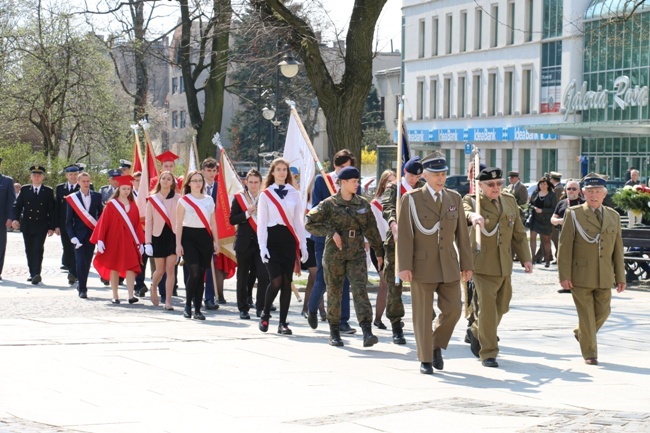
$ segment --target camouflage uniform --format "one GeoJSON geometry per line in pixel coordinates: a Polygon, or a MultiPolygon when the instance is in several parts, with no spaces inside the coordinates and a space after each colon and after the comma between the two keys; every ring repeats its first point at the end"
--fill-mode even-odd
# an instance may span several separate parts
{"type": "MultiPolygon", "coordinates": [[[[384,279],[388,286],[386,314],[391,323],[399,323],[405,314],[402,298],[402,283],[395,285],[395,244],[390,226],[393,222],[397,222],[396,204],[397,200],[397,186],[393,184],[383,192],[381,203],[383,207],[383,217],[388,223],[389,227],[384,244],[385,255],[384,258],[384,279]]],[[[422,179],[418,179],[414,189],[424,186],[426,182],[422,179]]]]}
{"type": "Polygon", "coordinates": [[[339,191],[335,196],[329,197],[308,213],[305,229],[316,236],[326,236],[325,247],[323,258],[324,277],[327,287],[327,309],[328,319],[331,325],[338,325],[341,317],[341,295],[344,278],[347,276],[353,296],[354,306],[359,324],[369,323],[373,320],[372,309],[366,289],[367,277],[366,257],[364,235],[370,243],[378,257],[383,257],[384,253],[381,240],[369,202],[358,195],[354,195],[350,201],[344,201],[339,191]],[[338,249],[332,237],[335,232],[340,234],[342,241],[342,250],[338,249]]]}

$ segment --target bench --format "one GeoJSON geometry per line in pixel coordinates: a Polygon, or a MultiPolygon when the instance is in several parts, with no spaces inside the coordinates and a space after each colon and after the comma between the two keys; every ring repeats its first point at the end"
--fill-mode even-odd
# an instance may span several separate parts
{"type": "Polygon", "coordinates": [[[622,228],[622,239],[625,250],[624,255],[626,274],[626,278],[627,282],[636,281],[640,279],[646,279],[650,277],[650,226],[640,226],[633,228],[622,228]]]}

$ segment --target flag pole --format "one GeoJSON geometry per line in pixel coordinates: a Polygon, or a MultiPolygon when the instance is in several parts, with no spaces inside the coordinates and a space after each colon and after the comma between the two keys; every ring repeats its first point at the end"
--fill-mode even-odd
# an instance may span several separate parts
{"type": "MultiPolygon", "coordinates": [[[[402,125],[403,123],[403,114],[404,108],[403,95],[400,99],[398,114],[397,155],[397,162],[396,173],[398,181],[396,187],[396,216],[398,217],[400,212],[401,202],[402,167],[402,161],[403,153],[402,149],[403,131],[402,125]]],[[[398,250],[399,247],[397,239],[395,239],[395,283],[397,286],[400,282],[398,274],[399,267],[398,250]]]]}
{"type": "MultiPolygon", "coordinates": [[[[474,157],[474,182],[476,198],[476,213],[480,215],[480,211],[481,207],[480,201],[479,182],[478,178],[480,171],[480,151],[475,145],[472,153],[474,157]]],[[[481,251],[481,227],[475,227],[476,251],[479,252],[481,251]]]]}
{"type": "MultiPolygon", "coordinates": [[[[288,100],[284,100],[290,106],[290,112],[292,116],[296,121],[300,130],[301,134],[306,142],[311,154],[313,159],[317,166],[319,171],[324,178],[326,173],[320,160],[307,133],[301,120],[296,109],[296,105],[294,101],[288,100]]],[[[329,182],[325,182],[329,190],[329,191],[332,196],[336,194],[329,182]]]]}

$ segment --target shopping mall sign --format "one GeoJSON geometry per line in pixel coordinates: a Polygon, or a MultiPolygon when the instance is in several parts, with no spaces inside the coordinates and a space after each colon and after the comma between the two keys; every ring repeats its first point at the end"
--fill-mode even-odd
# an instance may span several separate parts
{"type": "Polygon", "coordinates": [[[649,101],[649,93],[648,86],[641,87],[637,85],[633,87],[630,86],[630,80],[628,76],[621,76],[615,79],[613,89],[604,89],[599,84],[596,91],[587,90],[587,83],[585,80],[579,89],[574,79],[565,90],[562,98],[565,122],[570,114],[574,114],[579,111],[595,109],[605,109],[611,106],[614,109],[619,109],[624,110],[629,107],[644,107],[648,105],[649,101]]]}

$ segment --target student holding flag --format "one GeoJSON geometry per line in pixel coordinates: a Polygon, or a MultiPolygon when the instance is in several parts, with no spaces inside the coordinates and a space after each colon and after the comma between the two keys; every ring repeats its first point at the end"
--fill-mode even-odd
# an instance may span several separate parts
{"type": "Polygon", "coordinates": [[[205,316],[201,313],[201,309],[204,287],[204,277],[206,270],[209,266],[214,254],[218,254],[219,250],[218,235],[215,217],[215,204],[210,196],[205,195],[205,179],[199,171],[191,171],[186,177],[183,188],[183,196],[178,202],[176,220],[176,255],[184,258],[186,268],[189,270],[189,276],[186,281],[186,304],[183,317],[188,318],[192,317],[197,320],[205,320],[205,316]],[[192,302],[194,306],[194,313],[192,313],[192,302]]]}
{"type": "MultiPolygon", "coordinates": [[[[165,294],[173,293],[175,267],[176,263],[176,211],[180,196],[176,191],[176,181],[172,173],[165,171],[158,176],[158,181],[154,190],[148,199],[146,211],[145,228],[145,251],[146,255],[153,258],[156,266],[152,278],[151,300],[154,305],[158,305],[158,294],[156,289],[163,276],[167,274],[165,294]]],[[[165,296],[165,310],[173,310],[171,303],[171,296],[165,296]]]]}
{"type": "Polygon", "coordinates": [[[75,260],[78,296],[83,299],[87,299],[87,281],[94,251],[94,244],[90,242],[90,238],[104,209],[101,194],[90,190],[91,181],[89,173],[81,172],[76,179],[80,189],[76,192],[66,196],[67,208],[65,223],[66,232],[74,249],[75,260]]]}
{"type": "Polygon", "coordinates": [[[293,272],[300,269],[298,259],[306,262],[308,258],[304,225],[304,211],[299,194],[295,187],[289,164],[285,159],[277,158],[271,164],[270,169],[264,184],[264,190],[260,197],[258,208],[258,238],[261,260],[265,264],[269,275],[270,283],[267,289],[263,311],[258,328],[263,332],[268,332],[271,307],[276,296],[280,291],[280,312],[278,333],[284,335],[291,335],[292,331],[286,322],[292,293],[291,286],[293,272]]]}
{"type": "Polygon", "coordinates": [[[140,272],[140,266],[144,249],[144,234],[140,220],[140,215],[134,200],[132,189],[133,176],[119,176],[115,178],[118,183],[118,187],[113,196],[106,204],[105,208],[91,237],[90,242],[97,245],[97,254],[93,263],[101,278],[110,281],[113,294],[112,304],[119,304],[118,285],[119,278],[126,278],[129,300],[130,304],[140,301],[134,294],[134,283],[136,274],[140,272]]]}

